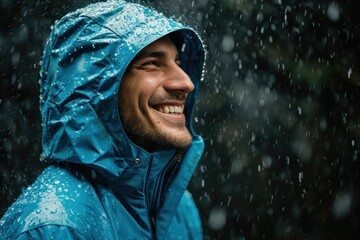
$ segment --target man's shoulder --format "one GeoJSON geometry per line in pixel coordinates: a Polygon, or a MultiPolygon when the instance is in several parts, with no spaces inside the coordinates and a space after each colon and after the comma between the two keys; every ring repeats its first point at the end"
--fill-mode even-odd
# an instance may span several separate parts
{"type": "Polygon", "coordinates": [[[106,215],[103,209],[94,187],[80,174],[76,175],[77,174],[64,168],[52,166],[44,170],[35,182],[25,190],[14,204],[10,207],[1,220],[0,225],[0,234],[17,236],[23,232],[49,225],[67,226],[81,232],[85,232],[92,228],[93,225],[102,220],[106,220],[106,215]]]}

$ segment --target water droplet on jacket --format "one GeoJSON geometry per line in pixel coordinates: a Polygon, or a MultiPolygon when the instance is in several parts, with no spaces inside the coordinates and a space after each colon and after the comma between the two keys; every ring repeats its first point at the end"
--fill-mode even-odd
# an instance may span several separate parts
{"type": "Polygon", "coordinates": [[[41,212],[40,208],[39,210],[38,208],[36,211],[37,214],[40,214],[41,212]]]}

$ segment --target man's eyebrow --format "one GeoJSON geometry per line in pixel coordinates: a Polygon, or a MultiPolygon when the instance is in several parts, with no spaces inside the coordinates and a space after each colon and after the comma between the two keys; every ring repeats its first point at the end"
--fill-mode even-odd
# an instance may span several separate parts
{"type": "MultiPolygon", "coordinates": [[[[150,57],[162,57],[166,56],[167,53],[163,51],[158,51],[148,52],[144,51],[146,52],[141,52],[136,55],[132,61],[132,63],[133,63],[139,60],[150,57]]],[[[179,59],[179,54],[177,54],[176,57],[176,59],[179,59]]]]}

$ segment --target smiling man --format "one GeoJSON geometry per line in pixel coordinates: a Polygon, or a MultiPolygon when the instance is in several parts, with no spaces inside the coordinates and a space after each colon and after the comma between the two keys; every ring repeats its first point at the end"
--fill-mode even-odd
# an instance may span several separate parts
{"type": "Polygon", "coordinates": [[[180,58],[176,47],[169,36],[165,36],[144,48],[135,58],[129,66],[124,76],[120,87],[119,98],[119,103],[120,113],[125,130],[132,140],[138,145],[151,152],[163,148],[185,148],[191,144],[192,137],[186,126],[186,120],[183,112],[187,95],[194,90],[194,85],[189,77],[180,66],[180,58]]]}
{"type": "Polygon", "coordinates": [[[194,132],[191,123],[204,63],[204,50],[200,39],[194,30],[145,7],[119,0],[113,0],[90,5],[67,15],[55,23],[45,48],[40,77],[40,107],[42,118],[42,159],[50,163],[38,178],[7,211],[0,222],[0,236],[6,239],[202,239],[202,230],[198,211],[191,196],[186,189],[204,148],[203,139],[194,132]]]}

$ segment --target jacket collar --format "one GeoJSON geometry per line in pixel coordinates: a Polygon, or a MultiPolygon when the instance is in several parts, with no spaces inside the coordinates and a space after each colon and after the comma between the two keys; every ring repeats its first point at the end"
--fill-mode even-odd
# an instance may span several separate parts
{"type": "Polygon", "coordinates": [[[136,220],[154,231],[157,239],[164,239],[168,230],[169,224],[174,216],[180,201],[186,189],[203,151],[204,145],[201,137],[195,137],[188,149],[180,154],[173,150],[162,151],[139,157],[141,163],[135,166],[130,167],[119,176],[108,182],[109,186],[115,194],[126,207],[129,211],[134,213],[136,220]],[[174,162],[175,171],[174,174],[165,174],[173,169],[169,166],[180,157],[178,168],[174,162]]]}

